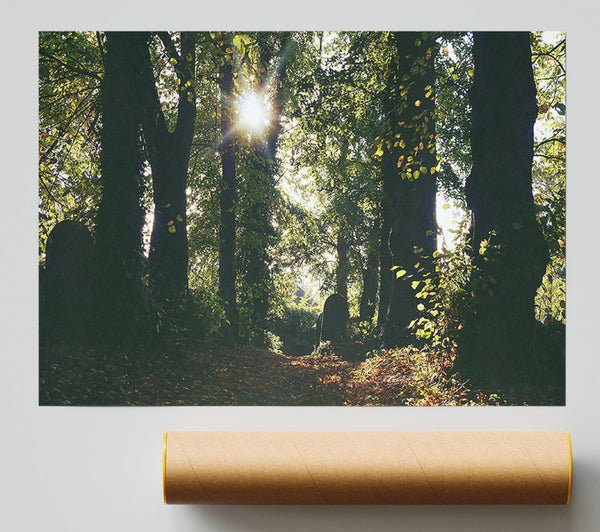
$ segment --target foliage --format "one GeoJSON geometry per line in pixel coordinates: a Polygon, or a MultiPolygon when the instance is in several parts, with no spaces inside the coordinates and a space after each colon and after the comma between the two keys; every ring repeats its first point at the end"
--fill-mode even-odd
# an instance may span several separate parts
{"type": "Polygon", "coordinates": [[[414,333],[416,338],[435,349],[452,349],[456,347],[457,335],[462,327],[463,312],[468,307],[470,295],[467,291],[467,284],[470,279],[473,268],[469,236],[469,222],[464,218],[452,232],[456,233],[455,247],[451,250],[444,249],[435,251],[433,255],[435,266],[435,271],[418,278],[411,279],[411,285],[419,302],[416,307],[420,312],[420,317],[412,321],[409,326],[414,333]]]}
{"type": "Polygon", "coordinates": [[[565,64],[566,56],[566,43],[564,33],[558,33],[548,38],[541,32],[532,33],[532,57],[537,88],[538,112],[534,150],[533,179],[533,190],[538,219],[550,251],[551,260],[536,298],[536,316],[539,321],[553,320],[565,323],[566,273],[566,108],[565,94],[566,74],[565,64]]]}
{"type": "Polygon", "coordinates": [[[288,355],[297,356],[305,355],[311,353],[316,341],[316,331],[315,326],[319,313],[319,309],[315,307],[310,307],[302,304],[288,303],[270,319],[269,331],[280,339],[281,342],[280,351],[288,355]]]}
{"type": "Polygon", "coordinates": [[[100,81],[103,76],[100,47],[95,35],[89,32],[40,32],[39,39],[39,239],[40,258],[42,258],[46,239],[51,229],[61,220],[67,218],[82,222],[92,229],[90,222],[99,203],[99,180],[100,132],[99,95],[100,81]]]}
{"type": "Polygon", "coordinates": [[[471,168],[471,159],[470,132],[471,128],[470,115],[469,90],[472,84],[473,70],[472,45],[472,34],[463,32],[442,33],[439,40],[439,52],[436,58],[437,81],[436,86],[436,126],[439,136],[436,149],[442,163],[437,176],[438,190],[443,191],[444,196],[465,207],[464,186],[465,180],[471,168]]]}
{"type": "MultiPolygon", "coordinates": [[[[285,150],[289,150],[292,165],[283,186],[294,195],[290,198],[295,204],[289,214],[302,214],[299,222],[311,231],[305,233],[312,247],[309,252],[312,257],[312,271],[322,279],[320,288],[322,294],[332,293],[340,287],[335,284],[341,282],[342,286],[361,283],[360,273],[365,262],[367,246],[374,245],[378,190],[376,166],[369,159],[371,144],[378,126],[377,102],[357,85],[352,44],[355,34],[315,34],[313,45],[308,47],[311,59],[305,76],[298,86],[298,92],[292,112],[293,126],[282,140],[285,150]],[[311,202],[305,202],[305,193],[311,193],[311,202]],[[301,177],[299,182],[294,179],[294,175],[301,177]]],[[[357,292],[349,286],[348,293],[357,292]]]]}
{"type": "Polygon", "coordinates": [[[380,350],[375,352],[352,373],[356,387],[364,393],[363,387],[368,386],[374,381],[379,382],[379,387],[371,388],[371,392],[366,396],[367,404],[382,405],[446,405],[473,404],[468,395],[469,389],[463,384],[445,375],[452,364],[452,358],[447,356],[442,352],[427,351],[410,347],[402,349],[380,350]]]}

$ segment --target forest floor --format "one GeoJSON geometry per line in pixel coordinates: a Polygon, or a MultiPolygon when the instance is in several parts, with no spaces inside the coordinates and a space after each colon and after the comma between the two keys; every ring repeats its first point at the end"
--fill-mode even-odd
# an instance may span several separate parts
{"type": "Polygon", "coordinates": [[[182,339],[163,342],[144,347],[100,348],[61,342],[40,342],[39,405],[305,405],[423,405],[458,405],[563,404],[561,393],[551,387],[541,390],[504,391],[501,395],[471,388],[468,382],[462,382],[451,374],[452,356],[411,348],[372,351],[364,361],[348,362],[326,349],[319,354],[294,357],[264,349],[246,346],[229,348],[211,342],[182,339]]]}

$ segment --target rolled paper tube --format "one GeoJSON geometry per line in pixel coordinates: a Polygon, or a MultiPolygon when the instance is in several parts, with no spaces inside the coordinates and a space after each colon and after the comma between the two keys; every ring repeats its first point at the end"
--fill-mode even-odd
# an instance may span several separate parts
{"type": "Polygon", "coordinates": [[[164,499],[166,503],[217,504],[568,504],[570,500],[572,471],[570,435],[566,432],[167,432],[164,437],[163,468],[164,499]]]}

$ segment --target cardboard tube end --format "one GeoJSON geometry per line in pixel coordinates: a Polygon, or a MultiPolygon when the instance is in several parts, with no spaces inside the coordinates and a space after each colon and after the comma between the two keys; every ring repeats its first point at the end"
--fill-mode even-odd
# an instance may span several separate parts
{"type": "Polygon", "coordinates": [[[568,489],[568,493],[566,505],[569,505],[571,501],[572,481],[573,472],[572,453],[572,444],[570,432],[567,431],[567,435],[569,452],[569,470],[568,489]]]}
{"type": "Polygon", "coordinates": [[[162,468],[163,492],[163,501],[165,505],[167,504],[166,483],[166,464],[167,442],[167,438],[169,432],[165,431],[163,437],[163,445],[162,468]]]}

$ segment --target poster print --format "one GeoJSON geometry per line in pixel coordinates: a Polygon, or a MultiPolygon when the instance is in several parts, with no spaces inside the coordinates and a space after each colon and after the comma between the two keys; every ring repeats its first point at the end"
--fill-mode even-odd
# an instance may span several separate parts
{"type": "Polygon", "coordinates": [[[214,32],[43,32],[39,34],[39,403],[46,405],[558,405],[565,403],[565,196],[565,33],[553,32],[214,32]]]}

